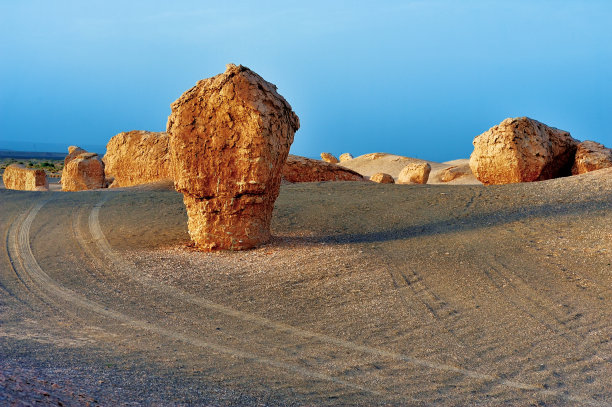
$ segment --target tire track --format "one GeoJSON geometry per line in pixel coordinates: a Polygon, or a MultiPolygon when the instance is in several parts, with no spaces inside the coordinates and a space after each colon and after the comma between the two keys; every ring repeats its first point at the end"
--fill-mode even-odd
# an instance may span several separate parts
{"type": "Polygon", "coordinates": [[[384,397],[382,393],[367,387],[319,372],[288,363],[227,346],[203,340],[199,338],[173,331],[150,322],[134,318],[90,300],[67,288],[60,285],[43,271],[33,255],[29,240],[30,228],[36,215],[48,200],[37,203],[32,207],[24,212],[11,226],[9,237],[9,251],[13,257],[17,257],[22,260],[16,264],[16,272],[21,276],[30,278],[40,289],[45,291],[48,298],[52,296],[72,304],[80,308],[122,323],[131,328],[146,331],[174,340],[180,341],[196,347],[205,348],[214,352],[224,354],[287,371],[303,376],[335,384],[342,387],[377,396],[384,397]]]}
{"type": "MultiPolygon", "coordinates": [[[[88,221],[90,232],[97,247],[114,266],[129,278],[153,290],[160,291],[186,302],[240,320],[299,337],[306,341],[315,340],[347,350],[395,360],[401,362],[434,370],[456,373],[463,376],[491,382],[495,384],[513,389],[531,391],[542,395],[556,397],[566,400],[594,406],[600,406],[604,405],[594,400],[571,396],[561,392],[545,389],[541,386],[510,380],[447,364],[430,361],[381,349],[359,344],[268,319],[257,315],[237,310],[230,307],[212,302],[169,285],[162,284],[155,280],[140,273],[129,273],[136,267],[123,259],[111,248],[100,227],[99,218],[101,208],[111,197],[105,196],[94,205],[90,213],[88,221]]],[[[423,284],[418,277],[412,280],[401,273],[394,277],[416,285],[418,291],[422,293],[423,300],[427,301],[435,315],[442,317],[452,317],[459,313],[433,294],[423,284]],[[422,289],[418,290],[419,285],[422,289]]]]}

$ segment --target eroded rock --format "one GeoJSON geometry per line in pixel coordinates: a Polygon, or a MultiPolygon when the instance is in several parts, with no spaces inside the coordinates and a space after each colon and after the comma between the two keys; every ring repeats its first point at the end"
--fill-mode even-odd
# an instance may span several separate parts
{"type": "Polygon", "coordinates": [[[46,174],[42,169],[27,168],[23,165],[19,164],[10,164],[5,169],[3,175],[3,181],[6,189],[30,191],[48,191],[49,189],[46,174]]]}
{"type": "Polygon", "coordinates": [[[335,181],[364,181],[363,177],[356,172],[338,165],[294,155],[289,155],[282,171],[283,179],[290,182],[312,182],[335,181]]]}
{"type": "Polygon", "coordinates": [[[344,153],[339,156],[339,161],[342,162],[352,160],[354,157],[349,153],[344,153]]]}
{"type": "Polygon", "coordinates": [[[398,184],[426,184],[428,180],[431,171],[431,167],[429,163],[419,162],[421,163],[412,163],[405,166],[400,172],[398,178],[398,184]]]}
{"type": "Polygon", "coordinates": [[[324,152],[320,154],[322,160],[328,163],[330,163],[334,164],[339,163],[339,162],[338,158],[337,158],[330,153],[326,152],[324,152]]]}
{"type": "Polygon", "coordinates": [[[161,181],[173,180],[171,170],[168,133],[164,132],[137,131],[121,132],[111,138],[107,145],[107,151],[103,159],[105,166],[105,173],[108,180],[113,180],[110,187],[125,187],[161,181]]]}
{"type": "Polygon", "coordinates": [[[198,248],[205,250],[223,249],[238,250],[252,248],[269,240],[272,210],[279,191],[281,175],[295,132],[299,127],[299,120],[289,104],[277,91],[276,86],[268,82],[246,67],[229,64],[225,72],[217,76],[200,81],[172,104],[167,129],[169,134],[172,171],[176,189],[183,194],[189,219],[188,224],[189,233],[198,248]]]}
{"type": "Polygon", "coordinates": [[[70,159],[62,170],[61,185],[63,191],[78,191],[102,188],[106,187],[104,167],[104,163],[100,158],[97,153],[83,152],[70,159]]]}
{"type": "Polygon", "coordinates": [[[581,174],[605,168],[612,167],[612,149],[607,148],[602,144],[591,141],[585,141],[578,144],[574,162],[572,169],[572,174],[575,175],[581,174]]]}
{"type": "Polygon", "coordinates": [[[394,179],[390,174],[384,173],[375,173],[377,174],[373,174],[370,178],[371,181],[383,184],[393,184],[395,183],[394,179]]]}
{"type": "Polygon", "coordinates": [[[569,132],[550,127],[535,120],[525,117],[507,119],[474,139],[474,150],[470,158],[470,168],[479,181],[486,185],[537,181],[570,175],[578,141],[572,138],[569,132]]]}

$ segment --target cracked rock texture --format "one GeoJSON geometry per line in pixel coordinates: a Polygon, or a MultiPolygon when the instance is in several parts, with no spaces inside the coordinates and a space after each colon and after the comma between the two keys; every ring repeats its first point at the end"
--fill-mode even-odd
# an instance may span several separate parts
{"type": "Polygon", "coordinates": [[[172,180],[168,136],[167,132],[153,132],[136,130],[117,134],[111,138],[107,145],[107,151],[103,159],[105,166],[106,177],[115,179],[109,187],[125,187],[160,181],[172,180]]]}
{"type": "Polygon", "coordinates": [[[591,141],[585,141],[578,144],[574,163],[572,169],[572,174],[576,175],[605,168],[612,167],[612,149],[607,148],[602,144],[591,141]]]}
{"type": "Polygon", "coordinates": [[[62,191],[78,191],[102,188],[106,186],[105,181],[105,172],[104,163],[100,158],[97,153],[82,152],[69,160],[70,155],[78,150],[74,150],[64,161],[68,160],[62,171],[61,183],[62,191]]]}
{"type": "Polygon", "coordinates": [[[312,182],[335,181],[364,181],[363,177],[355,171],[333,164],[322,161],[294,155],[289,155],[282,171],[282,176],[286,181],[293,182],[312,182]]]}
{"type": "Polygon", "coordinates": [[[426,184],[429,178],[431,170],[430,164],[426,163],[411,163],[404,167],[400,172],[398,176],[398,184],[426,184]]]}
{"type": "Polygon", "coordinates": [[[279,192],[282,168],[286,161],[295,132],[299,127],[299,119],[289,104],[277,91],[276,86],[268,82],[246,67],[228,64],[225,73],[200,81],[171,105],[172,111],[168,121],[167,129],[169,136],[171,163],[176,189],[183,194],[188,216],[188,229],[191,237],[199,249],[208,251],[218,249],[240,250],[251,248],[266,242],[270,237],[270,223],[274,204],[279,192]]]}
{"type": "Polygon", "coordinates": [[[509,118],[473,139],[474,150],[470,158],[470,168],[479,181],[486,185],[539,181],[564,176],[570,175],[578,141],[572,138],[569,132],[550,127],[535,120],[525,117],[509,118]]]}
{"type": "Polygon", "coordinates": [[[19,164],[10,164],[5,169],[3,176],[3,181],[6,189],[33,191],[48,191],[49,189],[46,174],[42,169],[27,168],[23,165],[19,164]]]}

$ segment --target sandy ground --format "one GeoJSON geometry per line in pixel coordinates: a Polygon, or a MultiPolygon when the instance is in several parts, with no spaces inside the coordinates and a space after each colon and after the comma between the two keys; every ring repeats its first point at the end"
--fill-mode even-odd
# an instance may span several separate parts
{"type": "Polygon", "coordinates": [[[487,187],[476,185],[388,185],[348,182],[283,185],[274,213],[272,242],[258,249],[235,253],[198,253],[189,248],[185,212],[180,195],[167,189],[147,187],[73,193],[0,191],[0,231],[5,241],[0,253],[0,405],[14,403],[81,405],[426,405],[459,406],[527,405],[612,406],[612,169],[581,176],[535,183],[487,187]]]}

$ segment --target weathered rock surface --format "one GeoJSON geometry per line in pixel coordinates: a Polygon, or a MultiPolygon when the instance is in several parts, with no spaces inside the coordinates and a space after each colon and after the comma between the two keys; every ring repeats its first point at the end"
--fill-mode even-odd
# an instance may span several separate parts
{"type": "Polygon", "coordinates": [[[120,133],[111,138],[107,145],[107,151],[103,158],[105,165],[105,172],[107,179],[114,179],[110,187],[124,187],[154,182],[171,180],[173,179],[171,171],[168,134],[164,132],[134,131],[120,133]]]}
{"type": "Polygon", "coordinates": [[[607,148],[602,144],[591,141],[585,141],[578,144],[574,163],[572,167],[572,174],[577,175],[605,168],[612,167],[612,149],[607,148]]]}
{"type": "Polygon", "coordinates": [[[439,178],[440,182],[446,183],[454,180],[458,178],[468,176],[472,174],[469,164],[462,166],[452,166],[441,170],[439,174],[439,178]]]}
{"type": "Polygon", "coordinates": [[[19,164],[10,164],[5,169],[3,176],[3,181],[6,189],[33,191],[48,191],[49,189],[46,174],[42,169],[27,168],[23,165],[19,164]]]}
{"type": "Polygon", "coordinates": [[[390,174],[384,173],[376,173],[370,177],[370,180],[374,182],[385,184],[393,184],[395,183],[394,179],[390,174]]]}
{"type": "Polygon", "coordinates": [[[87,151],[77,146],[69,146],[68,149],[69,154],[65,157],[64,162],[64,167],[71,161],[79,155],[83,153],[87,153],[87,151]]]}
{"type": "Polygon", "coordinates": [[[339,156],[339,161],[342,162],[352,160],[354,157],[349,153],[344,153],[339,156]]]}
{"type": "Polygon", "coordinates": [[[356,172],[338,165],[294,155],[289,155],[282,171],[282,176],[286,181],[293,182],[312,182],[335,181],[364,181],[364,178],[356,172]]]}
{"type": "Polygon", "coordinates": [[[338,158],[337,158],[330,153],[324,152],[320,154],[322,160],[328,163],[330,163],[334,164],[339,163],[339,162],[338,158]]]}
{"type": "Polygon", "coordinates": [[[431,170],[431,166],[427,163],[412,163],[405,166],[400,172],[398,178],[398,184],[426,184],[428,180],[431,170]]]}
{"type": "Polygon", "coordinates": [[[78,191],[102,188],[106,187],[105,178],[104,163],[96,153],[83,152],[79,154],[71,159],[64,167],[62,172],[61,185],[63,191],[78,191]]]}
{"type": "Polygon", "coordinates": [[[474,139],[474,150],[470,158],[470,167],[475,176],[485,185],[538,181],[570,175],[578,141],[572,138],[569,132],[547,126],[535,120],[525,117],[507,119],[474,139]]]}
{"type": "Polygon", "coordinates": [[[188,224],[189,233],[198,248],[203,250],[226,249],[236,250],[252,248],[269,240],[272,210],[279,191],[282,169],[286,161],[295,132],[299,127],[299,120],[289,104],[277,91],[276,86],[268,82],[246,67],[229,64],[225,72],[217,76],[200,81],[172,104],[167,129],[169,134],[172,171],[176,189],[183,194],[189,219],[188,224]]]}

